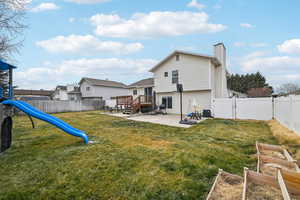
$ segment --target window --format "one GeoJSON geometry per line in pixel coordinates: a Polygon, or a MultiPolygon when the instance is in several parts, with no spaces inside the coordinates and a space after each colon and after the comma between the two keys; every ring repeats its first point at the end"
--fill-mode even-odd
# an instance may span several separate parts
{"type": "Polygon", "coordinates": [[[170,96],[171,97],[167,97],[167,108],[172,109],[172,97],[170,96]]]}
{"type": "Polygon", "coordinates": [[[86,87],[86,91],[90,91],[90,87],[86,87]]]}
{"type": "Polygon", "coordinates": [[[180,57],[178,53],[176,56],[176,61],[179,61],[180,59],[180,57]]]}
{"type": "Polygon", "coordinates": [[[168,97],[162,97],[162,104],[164,104],[166,108],[171,109],[172,109],[172,97],[170,96],[168,97]]]}
{"type": "Polygon", "coordinates": [[[168,72],[164,72],[164,77],[168,77],[168,72]]]}
{"type": "Polygon", "coordinates": [[[178,82],[178,70],[174,70],[173,72],[172,70],[172,84],[177,84],[178,82]]]}
{"type": "Polygon", "coordinates": [[[167,98],[166,97],[162,97],[162,104],[165,105],[166,108],[167,102],[167,98]]]}
{"type": "Polygon", "coordinates": [[[133,90],[133,95],[137,95],[137,90],[133,90]]]}

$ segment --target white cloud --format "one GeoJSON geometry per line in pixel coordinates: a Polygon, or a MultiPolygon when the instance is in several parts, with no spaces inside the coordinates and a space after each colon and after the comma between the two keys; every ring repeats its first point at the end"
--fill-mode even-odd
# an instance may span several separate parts
{"type": "Polygon", "coordinates": [[[281,45],[278,45],[278,48],[279,52],[284,53],[296,54],[300,54],[300,39],[290,39],[292,40],[288,40],[284,41],[281,45]]]}
{"type": "Polygon", "coordinates": [[[142,77],[148,74],[148,70],[155,65],[158,61],[151,59],[129,59],[109,58],[104,59],[89,59],[67,60],[62,62],[58,64],[47,62],[44,63],[42,67],[29,68],[23,71],[16,71],[15,74],[16,86],[17,84],[20,88],[45,89],[50,89],[54,88],[58,84],[64,84],[72,82],[78,82],[83,77],[90,77],[102,79],[108,78],[111,80],[124,81],[128,83],[129,79],[136,80],[136,77],[142,77]]]}
{"type": "Polygon", "coordinates": [[[264,43],[251,43],[239,42],[235,42],[232,44],[236,47],[243,47],[247,46],[248,48],[248,46],[256,48],[266,47],[270,44],[264,43]]]}
{"type": "Polygon", "coordinates": [[[244,28],[253,28],[254,26],[252,24],[246,23],[241,23],[240,26],[244,28]]]}
{"type": "Polygon", "coordinates": [[[75,22],[76,19],[74,17],[70,17],[68,21],[71,23],[75,22]]]}
{"type": "Polygon", "coordinates": [[[192,8],[196,8],[200,10],[206,7],[205,6],[205,5],[202,4],[197,2],[197,0],[193,0],[189,3],[188,4],[187,6],[192,8]]]}
{"type": "Polygon", "coordinates": [[[67,0],[65,1],[72,2],[80,4],[91,4],[102,3],[112,1],[110,0],[67,0]]]}
{"type": "Polygon", "coordinates": [[[300,68],[300,58],[295,57],[283,56],[275,56],[273,57],[259,57],[246,60],[242,63],[243,70],[247,72],[255,71],[260,70],[266,71],[267,70],[288,70],[292,69],[299,70],[300,68]]]}
{"type": "Polygon", "coordinates": [[[118,55],[124,55],[137,52],[144,48],[141,43],[127,43],[129,44],[119,42],[107,41],[102,41],[95,37],[91,35],[70,35],[68,36],[58,36],[54,38],[48,40],[40,41],[36,42],[36,45],[43,48],[49,52],[54,53],[65,53],[81,55],[91,55],[101,53],[110,53],[118,55]]]}
{"type": "Polygon", "coordinates": [[[213,24],[208,22],[209,16],[204,12],[190,12],[186,11],[178,12],[174,12],[168,11],[164,12],[156,11],[157,12],[143,13],[137,13],[133,15],[130,19],[124,19],[116,15],[111,15],[99,14],[95,15],[90,18],[91,23],[96,26],[96,34],[102,36],[112,37],[127,38],[153,38],[163,36],[178,36],[190,34],[194,34],[213,33],[223,31],[227,26],[220,24],[213,24]]]}
{"type": "Polygon", "coordinates": [[[291,81],[296,81],[300,82],[300,57],[282,56],[268,56],[266,52],[261,51],[257,51],[243,57],[240,61],[240,65],[243,72],[247,72],[248,73],[260,71],[266,76],[268,81],[275,85],[286,82],[291,81]]]}
{"type": "Polygon", "coordinates": [[[30,9],[31,12],[40,12],[50,10],[58,10],[60,7],[53,3],[42,3],[38,5],[37,6],[30,9]]]}

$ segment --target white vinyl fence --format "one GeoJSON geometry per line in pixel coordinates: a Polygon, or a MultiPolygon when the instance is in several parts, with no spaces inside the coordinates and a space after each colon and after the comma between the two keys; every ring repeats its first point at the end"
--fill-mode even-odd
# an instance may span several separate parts
{"type": "Polygon", "coordinates": [[[214,116],[218,118],[237,119],[249,119],[264,120],[268,120],[272,119],[273,114],[272,103],[272,98],[224,98],[220,99],[214,99],[213,102],[212,109],[214,116]]]}
{"type": "Polygon", "coordinates": [[[26,101],[34,107],[44,112],[49,113],[69,112],[85,111],[100,110],[104,108],[104,106],[105,102],[101,100],[92,100],[72,101],[61,101],[43,100],[35,100],[31,101],[26,101]]]}
{"type": "Polygon", "coordinates": [[[244,119],[265,120],[269,120],[274,119],[278,120],[281,124],[294,131],[300,134],[300,96],[290,95],[292,96],[286,97],[272,98],[226,98],[214,99],[212,105],[212,110],[214,117],[218,118],[233,119],[244,119]]]}
{"type": "Polygon", "coordinates": [[[300,96],[296,96],[292,95],[294,96],[276,98],[274,102],[274,117],[283,125],[284,125],[290,129],[300,134],[300,96]]]}

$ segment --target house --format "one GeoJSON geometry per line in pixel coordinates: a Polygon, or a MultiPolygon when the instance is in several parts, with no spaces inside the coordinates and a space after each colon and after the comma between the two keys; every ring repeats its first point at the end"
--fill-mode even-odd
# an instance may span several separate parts
{"type": "Polygon", "coordinates": [[[79,86],[76,84],[69,84],[65,86],[60,85],[56,87],[54,92],[53,95],[53,99],[56,100],[68,100],[72,101],[81,100],[81,95],[79,86]]]}
{"type": "Polygon", "coordinates": [[[180,113],[180,96],[177,90],[177,85],[178,83],[183,85],[183,97],[182,102],[183,108],[183,112],[186,113],[192,112],[197,105],[197,110],[211,109],[212,101],[213,98],[227,98],[228,96],[226,73],[226,49],[223,43],[214,44],[214,55],[212,56],[182,51],[175,51],[161,61],[150,70],[154,75],[154,89],[156,96],[156,105],[164,104],[167,108],[167,112],[172,113],[180,113]]]}
{"type": "Polygon", "coordinates": [[[49,100],[51,99],[54,92],[55,91],[49,90],[37,90],[19,89],[14,89],[14,95],[17,99],[30,100],[49,100]]]}
{"type": "Polygon", "coordinates": [[[109,100],[113,97],[120,96],[127,96],[129,93],[128,87],[124,84],[119,82],[114,81],[97,79],[89,78],[82,78],[79,84],[80,84],[80,90],[82,98],[83,99],[98,99],[109,100]]]}
{"type": "Polygon", "coordinates": [[[234,97],[239,98],[246,98],[249,96],[247,94],[243,93],[228,89],[228,97],[230,98],[234,97]]]}
{"type": "Polygon", "coordinates": [[[81,100],[81,96],[80,87],[76,84],[71,84],[67,85],[67,92],[68,100],[73,101],[77,101],[81,100]]]}
{"type": "Polygon", "coordinates": [[[148,79],[143,79],[134,83],[133,83],[128,86],[129,90],[129,94],[133,96],[133,99],[135,99],[139,96],[153,96],[154,79],[152,78],[146,78],[148,79]]]}
{"type": "Polygon", "coordinates": [[[55,100],[68,100],[67,87],[67,86],[58,85],[55,89],[54,91],[53,98],[55,100]]]}
{"type": "Polygon", "coordinates": [[[251,89],[247,91],[248,97],[252,98],[257,97],[271,97],[273,92],[271,88],[267,87],[262,87],[264,88],[251,88],[251,89]]]}

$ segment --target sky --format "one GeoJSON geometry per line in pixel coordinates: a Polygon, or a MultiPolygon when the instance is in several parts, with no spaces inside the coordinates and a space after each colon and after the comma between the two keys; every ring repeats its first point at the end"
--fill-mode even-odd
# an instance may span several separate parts
{"type": "Polygon", "coordinates": [[[275,88],[284,83],[300,83],[300,0],[275,0],[170,0],[38,0],[31,0],[27,6],[25,22],[28,26],[24,34],[24,44],[19,55],[14,56],[18,67],[15,71],[14,82],[19,88],[34,89],[52,89],[59,85],[78,83],[82,77],[87,77],[113,80],[129,84],[152,75],[148,70],[175,50],[182,50],[197,53],[213,55],[213,45],[220,42],[225,44],[227,51],[227,68],[230,73],[253,73],[260,71],[275,88]]]}

